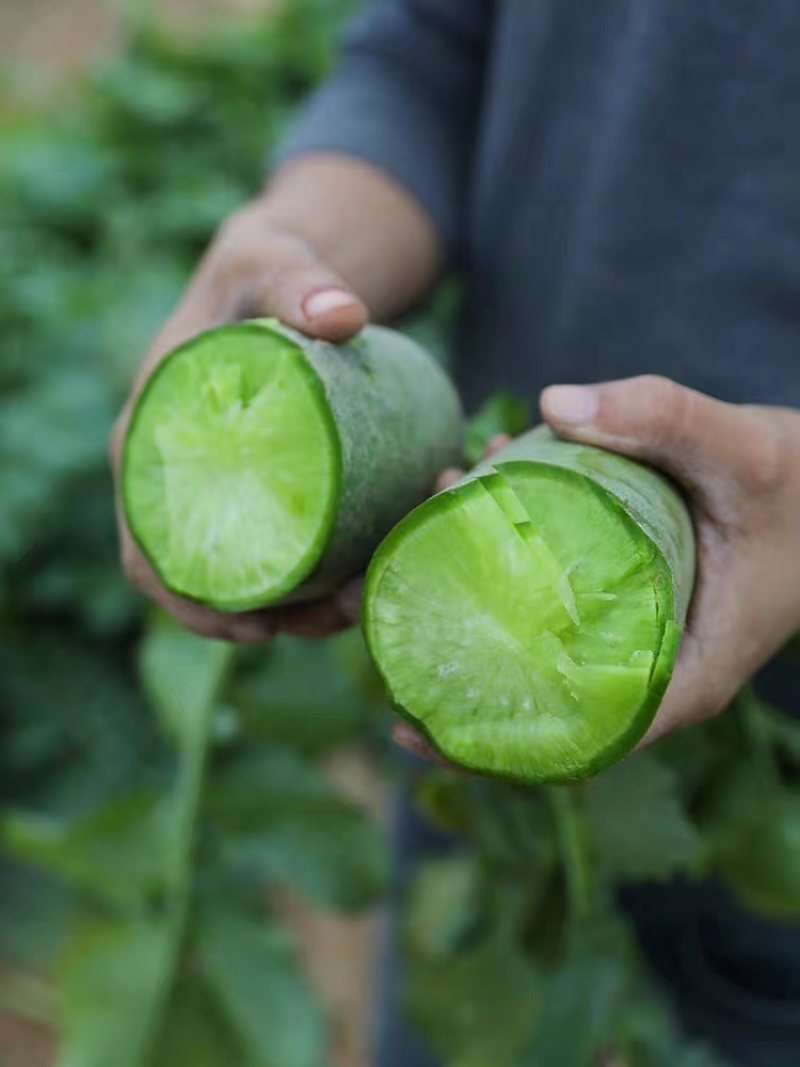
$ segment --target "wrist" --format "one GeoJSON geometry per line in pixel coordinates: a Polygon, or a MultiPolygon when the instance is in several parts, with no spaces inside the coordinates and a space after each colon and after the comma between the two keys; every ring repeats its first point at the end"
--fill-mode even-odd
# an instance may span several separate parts
{"type": "Polygon", "coordinates": [[[391,318],[425,297],[433,287],[441,270],[442,246],[431,219],[410,193],[383,171],[356,158],[334,153],[319,153],[292,160],[278,170],[252,205],[263,227],[301,241],[309,251],[336,273],[366,305],[373,319],[391,318]]]}

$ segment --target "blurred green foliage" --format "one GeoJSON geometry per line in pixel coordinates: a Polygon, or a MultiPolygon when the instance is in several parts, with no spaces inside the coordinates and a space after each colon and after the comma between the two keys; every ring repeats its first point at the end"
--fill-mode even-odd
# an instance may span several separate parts
{"type": "Polygon", "coordinates": [[[151,23],[131,28],[123,53],[90,74],[68,105],[43,113],[16,108],[0,128],[0,768],[0,958],[6,966],[54,968],[58,977],[63,1067],[203,1066],[313,1067],[326,1061],[326,1020],[297,966],[288,933],[270,912],[270,886],[288,886],[322,908],[356,909],[374,902],[386,882],[386,849],[374,824],[336,793],[316,766],[317,755],[363,732],[381,699],[357,634],[320,646],[281,639],[267,650],[240,650],[195,638],[156,616],[147,616],[119,570],[106,451],[110,429],[137,364],[216,225],[262,183],[267,152],[294,107],[329,66],[334,30],[346,5],[323,0],[299,0],[269,18],[229,21],[191,43],[180,43],[151,23]]]}

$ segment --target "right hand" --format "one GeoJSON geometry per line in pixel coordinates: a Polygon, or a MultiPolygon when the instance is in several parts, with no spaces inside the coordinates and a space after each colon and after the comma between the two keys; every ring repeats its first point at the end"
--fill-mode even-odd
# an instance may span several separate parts
{"type": "Polygon", "coordinates": [[[315,603],[236,613],[221,613],[171,593],[163,587],[128,530],[119,496],[119,466],[122,447],[134,400],[152,372],[171,350],[204,330],[245,318],[273,316],[311,336],[334,342],[345,341],[365,326],[368,317],[365,305],[319,257],[309,242],[276,228],[260,198],[237,212],[223,225],[191,281],[182,300],[158,334],[142,366],[131,395],[115,425],[111,443],[111,460],[117,491],[117,516],[123,568],[131,583],[189,628],[205,636],[231,641],[250,642],[267,640],[282,631],[308,637],[324,637],[355,622],[360,604],[360,582],[351,583],[334,596],[315,603]]]}

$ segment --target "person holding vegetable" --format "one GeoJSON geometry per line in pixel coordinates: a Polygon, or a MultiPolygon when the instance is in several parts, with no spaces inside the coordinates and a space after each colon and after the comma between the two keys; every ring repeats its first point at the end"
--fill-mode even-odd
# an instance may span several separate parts
{"type": "MultiPolygon", "coordinates": [[[[800,86],[800,17],[791,4],[770,4],[756,11],[739,0],[607,0],[534,4],[526,0],[374,0],[349,32],[339,70],[313,99],[284,142],[265,190],[225,222],[141,368],[134,396],[167,352],[204,329],[248,316],[271,315],[311,336],[342,342],[372,320],[389,321],[425,298],[444,271],[459,271],[466,288],[456,363],[459,385],[469,406],[497,387],[541,398],[541,414],[559,435],[646,461],[675,479],[691,504],[699,549],[698,579],[676,672],[645,742],[722,712],[739,688],[769,662],[800,625],[800,148],[792,120],[800,86]]],[[[189,627],[208,636],[238,641],[265,641],[279,632],[318,637],[356,621],[360,596],[357,583],[314,605],[220,614],[165,592],[121,521],[123,561],[130,580],[189,627]]],[[[789,1062],[771,1055],[767,1032],[732,1053],[760,1067],[789,1062]]],[[[411,1054],[394,1036],[384,1062],[416,1067],[411,1054]]],[[[773,678],[783,704],[800,713],[800,690],[773,678]]],[[[400,744],[425,755],[427,746],[405,725],[395,731],[400,744]]],[[[130,404],[117,424],[115,455],[128,422],[130,404]]],[[[750,982],[754,999],[762,995],[756,968],[750,982]]],[[[791,964],[800,977],[800,942],[791,964]]]]}

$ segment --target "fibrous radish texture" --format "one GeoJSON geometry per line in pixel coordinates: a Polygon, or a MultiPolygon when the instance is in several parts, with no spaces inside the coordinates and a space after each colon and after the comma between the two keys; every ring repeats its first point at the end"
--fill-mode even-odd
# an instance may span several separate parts
{"type": "Polygon", "coordinates": [[[441,469],[461,459],[463,419],[459,401],[443,369],[406,335],[370,326],[348,345],[336,346],[308,338],[273,320],[257,320],[208,331],[179,348],[160,364],[136,401],[124,443],[121,480],[124,510],[132,535],[164,584],[172,592],[223,611],[249,610],[288,600],[307,600],[323,595],[364,567],[377,544],[398,520],[426,496],[441,469]]]}
{"type": "Polygon", "coordinates": [[[694,580],[695,548],[691,519],[681,496],[663,476],[631,460],[594,448],[558,440],[544,427],[524,435],[466,476],[459,484],[422,504],[397,526],[378,549],[368,572],[363,623],[370,651],[398,709],[454,764],[521,782],[556,782],[580,779],[601,770],[631,750],[651,723],[673,671],[694,580]]]}

